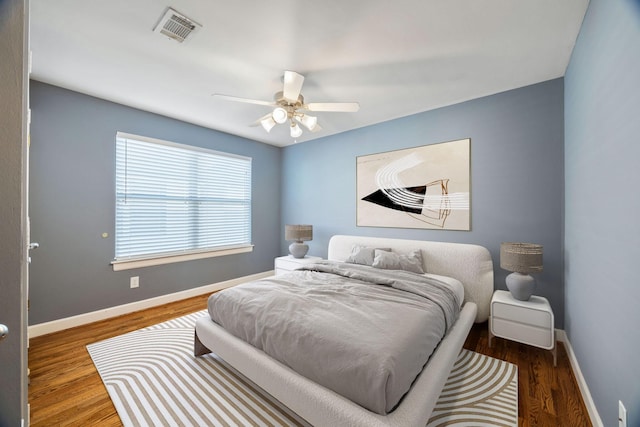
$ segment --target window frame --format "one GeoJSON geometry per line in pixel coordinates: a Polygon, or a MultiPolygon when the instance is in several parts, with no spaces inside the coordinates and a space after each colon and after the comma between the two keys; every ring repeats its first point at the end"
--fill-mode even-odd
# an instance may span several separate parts
{"type": "MultiPolygon", "coordinates": [[[[124,256],[119,258],[115,256],[116,246],[114,241],[114,258],[111,262],[114,271],[124,270],[191,260],[201,259],[243,253],[252,252],[254,246],[251,242],[209,248],[185,250],[183,251],[148,254],[136,256],[124,256]]],[[[252,175],[252,157],[245,156],[219,151],[197,146],[179,143],[117,131],[116,133],[114,155],[114,227],[114,240],[116,238],[116,232],[118,195],[117,191],[117,160],[116,156],[118,139],[129,139],[177,148],[231,158],[237,158],[249,161],[249,169],[252,175]]],[[[249,181],[250,198],[249,231],[249,241],[251,238],[253,217],[252,212],[252,176],[249,181]]]]}

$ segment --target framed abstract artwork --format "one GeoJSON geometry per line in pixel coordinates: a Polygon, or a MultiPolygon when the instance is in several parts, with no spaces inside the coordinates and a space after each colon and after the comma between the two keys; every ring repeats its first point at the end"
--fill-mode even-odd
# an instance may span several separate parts
{"type": "Polygon", "coordinates": [[[356,169],[357,181],[357,226],[409,228],[453,230],[470,230],[470,139],[452,141],[357,157],[356,169]]]}

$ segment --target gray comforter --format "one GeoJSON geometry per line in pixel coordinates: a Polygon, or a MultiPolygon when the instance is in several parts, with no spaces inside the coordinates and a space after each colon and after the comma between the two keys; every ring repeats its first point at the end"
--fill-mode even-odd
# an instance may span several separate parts
{"type": "Polygon", "coordinates": [[[386,415],[400,402],[442,338],[458,317],[460,303],[446,284],[414,273],[325,261],[288,274],[241,285],[213,294],[208,301],[210,318],[232,334],[258,348],[302,375],[328,388],[373,412],[386,415]]]}

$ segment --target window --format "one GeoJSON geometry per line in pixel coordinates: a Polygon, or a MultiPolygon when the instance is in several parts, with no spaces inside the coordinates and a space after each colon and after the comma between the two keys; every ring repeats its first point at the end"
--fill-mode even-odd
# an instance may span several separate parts
{"type": "Polygon", "coordinates": [[[130,268],[251,250],[251,158],[218,152],[206,149],[117,132],[116,140],[116,217],[114,270],[130,268]],[[119,265],[134,261],[163,258],[163,259],[130,266],[119,265]]]}

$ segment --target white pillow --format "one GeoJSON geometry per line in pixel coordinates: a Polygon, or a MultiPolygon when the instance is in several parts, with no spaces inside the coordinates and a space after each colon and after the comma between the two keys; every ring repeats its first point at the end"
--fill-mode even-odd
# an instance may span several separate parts
{"type": "Polygon", "coordinates": [[[421,251],[418,249],[404,255],[392,252],[376,251],[372,266],[376,268],[408,271],[420,274],[424,274],[421,251]]]}

